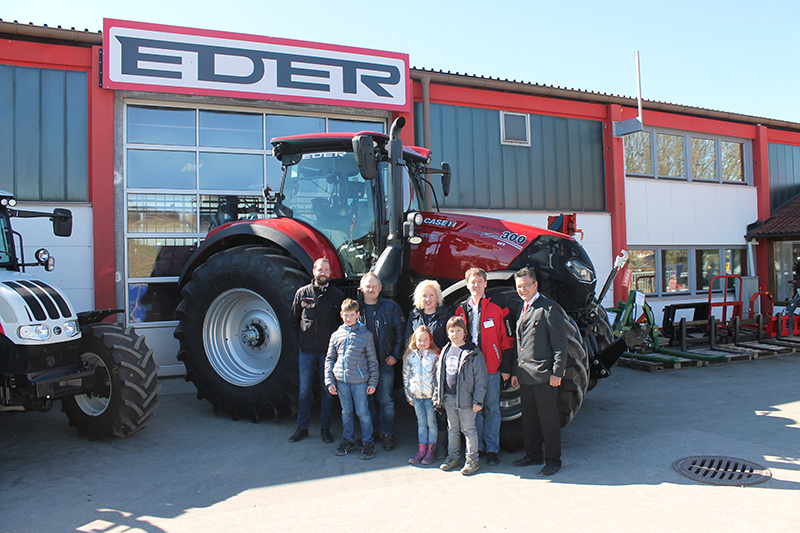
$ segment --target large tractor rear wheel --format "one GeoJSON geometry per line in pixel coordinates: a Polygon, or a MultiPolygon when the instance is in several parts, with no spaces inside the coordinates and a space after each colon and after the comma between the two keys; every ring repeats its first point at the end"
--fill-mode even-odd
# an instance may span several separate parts
{"type": "Polygon", "coordinates": [[[179,358],[186,367],[185,380],[193,382],[198,391],[198,399],[207,399],[217,411],[227,411],[235,421],[245,416],[256,422],[262,418],[274,419],[290,412],[294,404],[298,385],[297,334],[291,311],[291,303],[297,289],[311,280],[298,261],[276,248],[246,245],[222,251],[212,256],[194,271],[191,279],[183,288],[183,300],[177,309],[179,324],[174,335],[180,342],[179,358]]]}
{"type": "Polygon", "coordinates": [[[157,378],[157,366],[153,358],[153,351],[147,348],[143,338],[136,335],[131,328],[126,329],[120,324],[95,323],[83,327],[80,357],[83,362],[96,370],[98,378],[96,390],[90,394],[82,394],[62,399],[62,411],[67,415],[70,425],[76,427],[81,435],[93,440],[128,436],[140,430],[150,419],[158,403],[157,394],[160,388],[157,378]]]}

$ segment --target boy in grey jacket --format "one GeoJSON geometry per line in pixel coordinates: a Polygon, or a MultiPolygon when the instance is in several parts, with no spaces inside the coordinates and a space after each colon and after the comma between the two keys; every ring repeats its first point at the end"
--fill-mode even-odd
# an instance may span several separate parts
{"type": "Polygon", "coordinates": [[[451,317],[447,323],[448,337],[450,341],[442,351],[437,364],[437,386],[434,398],[434,406],[445,406],[448,424],[448,455],[444,463],[440,466],[440,470],[449,471],[456,467],[459,461],[460,443],[460,433],[464,434],[466,442],[466,464],[460,472],[464,475],[471,475],[478,471],[478,440],[476,424],[476,414],[482,409],[488,381],[488,375],[485,360],[479,349],[469,342],[466,332],[466,323],[462,317],[451,317]]]}
{"type": "Polygon", "coordinates": [[[355,449],[354,438],[354,410],[360,421],[363,444],[361,459],[371,459],[375,452],[371,416],[369,410],[367,397],[375,392],[379,377],[378,363],[372,333],[364,326],[358,322],[359,306],[357,302],[351,299],[345,299],[341,307],[341,316],[344,323],[331,335],[325,362],[325,384],[332,395],[338,395],[342,406],[343,440],[334,453],[339,456],[345,455],[355,449]]]}

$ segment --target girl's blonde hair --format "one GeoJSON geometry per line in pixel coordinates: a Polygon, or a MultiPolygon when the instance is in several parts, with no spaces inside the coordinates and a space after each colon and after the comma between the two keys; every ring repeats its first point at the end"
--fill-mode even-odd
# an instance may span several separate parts
{"type": "Polygon", "coordinates": [[[420,309],[424,309],[424,306],[422,302],[422,294],[425,289],[430,287],[435,291],[437,302],[437,307],[443,305],[443,298],[440,284],[435,280],[423,280],[416,286],[413,297],[414,306],[420,309]]]}
{"type": "Polygon", "coordinates": [[[439,355],[440,349],[436,345],[433,339],[432,333],[428,327],[424,325],[421,325],[415,330],[409,339],[409,342],[405,353],[402,359],[405,361],[410,353],[412,353],[416,348],[416,341],[419,335],[423,333],[428,333],[430,340],[430,346],[429,350],[439,355]]]}

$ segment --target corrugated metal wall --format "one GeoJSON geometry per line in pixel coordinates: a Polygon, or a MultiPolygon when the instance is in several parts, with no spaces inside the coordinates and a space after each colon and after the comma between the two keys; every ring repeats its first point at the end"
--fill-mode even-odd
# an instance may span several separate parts
{"type": "Polygon", "coordinates": [[[800,194],[800,146],[793,146],[770,143],[768,148],[770,192],[770,206],[772,212],[791,199],[800,194]]]}
{"type": "MultiPolygon", "coordinates": [[[[432,165],[437,166],[442,161],[449,162],[454,173],[450,196],[443,201],[439,179],[433,178],[440,202],[449,208],[526,210],[605,211],[605,194],[602,122],[541,115],[530,115],[531,147],[501,145],[500,112],[496,110],[431,104],[431,148],[433,152],[432,165]]],[[[423,140],[422,103],[415,103],[415,141],[422,146],[423,140]]]]}
{"type": "Polygon", "coordinates": [[[0,189],[12,192],[18,200],[39,201],[88,201],[88,128],[87,73],[79,72],[0,65],[0,189]]]}

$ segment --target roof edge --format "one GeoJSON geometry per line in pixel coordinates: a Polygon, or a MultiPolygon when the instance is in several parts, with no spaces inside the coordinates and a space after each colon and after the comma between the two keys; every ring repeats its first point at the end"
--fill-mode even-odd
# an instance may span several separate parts
{"type": "Polygon", "coordinates": [[[103,37],[102,32],[93,33],[87,30],[80,31],[73,29],[53,28],[46,26],[36,26],[31,23],[27,24],[23,24],[16,21],[12,22],[7,22],[0,19],[0,34],[8,34],[41,39],[92,45],[102,45],[103,41],[103,37]]]}
{"type": "MultiPolygon", "coordinates": [[[[505,80],[472,75],[429,70],[413,67],[411,71],[411,79],[419,81],[426,77],[428,82],[474,88],[513,92],[524,94],[600,104],[617,104],[622,106],[636,108],[638,104],[636,98],[531,83],[505,80]]],[[[642,99],[642,107],[649,110],[682,114],[704,118],[756,125],[768,126],[772,128],[800,132],[800,123],[708,109],[642,99]]]]}

